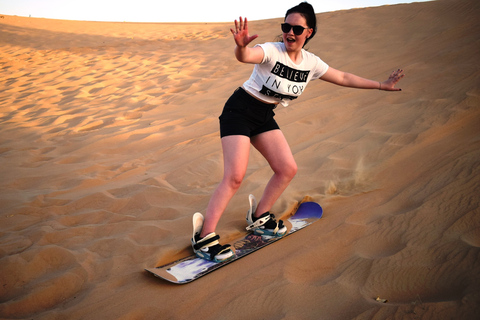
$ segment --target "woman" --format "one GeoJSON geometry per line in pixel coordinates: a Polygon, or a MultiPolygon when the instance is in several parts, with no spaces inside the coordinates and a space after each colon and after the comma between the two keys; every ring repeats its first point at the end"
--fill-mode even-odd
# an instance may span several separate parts
{"type": "Polygon", "coordinates": [[[317,78],[342,86],[357,88],[399,91],[394,85],[404,76],[400,69],[392,73],[386,81],[380,82],[366,79],[331,68],[317,56],[304,50],[304,45],[316,34],[316,18],[313,8],[310,4],[304,2],[286,11],[285,22],[281,25],[283,33],[283,42],[269,43],[247,47],[258,35],[249,36],[247,18],[235,22],[235,30],[231,29],[236,44],[235,55],[239,62],[255,64],[252,75],[228,100],[220,117],[220,130],[224,161],[224,177],[212,196],[207,208],[205,218],[199,213],[194,214],[194,231],[192,242],[193,250],[199,257],[219,262],[232,258],[235,254],[229,245],[220,246],[215,230],[217,224],[227,205],[240,186],[246,172],[251,144],[265,157],[274,173],[267,185],[258,206],[253,198],[250,198],[250,209],[247,215],[248,229],[260,235],[281,236],[285,234],[286,229],[281,220],[277,222],[269,211],[297,173],[297,167],[289,146],[282,132],[275,121],[273,109],[279,104],[287,106],[289,101],[297,98],[304,90],[309,81],[317,78]]]}

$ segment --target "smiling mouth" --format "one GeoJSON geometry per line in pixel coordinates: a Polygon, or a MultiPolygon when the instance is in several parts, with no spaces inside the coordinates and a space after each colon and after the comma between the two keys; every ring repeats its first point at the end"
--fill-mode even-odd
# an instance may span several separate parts
{"type": "Polygon", "coordinates": [[[294,43],[296,41],[295,38],[290,38],[290,37],[286,39],[288,43],[294,43]]]}

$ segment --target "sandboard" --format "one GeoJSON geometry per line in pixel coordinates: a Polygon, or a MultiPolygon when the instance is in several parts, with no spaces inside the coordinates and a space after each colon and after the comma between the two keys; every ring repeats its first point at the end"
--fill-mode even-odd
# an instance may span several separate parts
{"type": "Polygon", "coordinates": [[[322,217],[323,211],[320,205],[314,202],[303,202],[292,217],[283,222],[287,227],[287,232],[283,237],[261,236],[250,233],[244,237],[233,243],[235,250],[235,257],[227,261],[217,263],[199,258],[193,255],[162,266],[154,268],[147,268],[145,270],[160,278],[176,284],[183,284],[191,282],[226,265],[277,241],[286,237],[300,230],[313,223],[322,217]]]}

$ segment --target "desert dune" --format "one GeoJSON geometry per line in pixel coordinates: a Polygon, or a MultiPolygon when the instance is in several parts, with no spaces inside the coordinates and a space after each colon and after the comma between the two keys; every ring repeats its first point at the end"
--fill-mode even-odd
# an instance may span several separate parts
{"type": "MultiPolygon", "coordinates": [[[[318,34],[306,47],[333,67],[383,82],[393,69],[404,68],[406,76],[399,84],[401,92],[348,89],[317,80],[310,83],[302,96],[285,108],[276,108],[276,118],[290,145],[300,170],[273,210],[279,216],[288,216],[295,204],[307,196],[321,204],[325,212],[321,221],[293,235],[187,285],[175,285],[149,275],[143,268],[158,266],[191,254],[190,242],[193,212],[204,212],[212,192],[222,177],[222,155],[217,119],[229,95],[249,77],[253,67],[235,61],[229,23],[144,23],[65,21],[4,15],[0,22],[0,179],[0,319],[469,319],[480,314],[480,28],[480,2],[473,0],[439,0],[318,14],[318,34]]],[[[249,193],[259,197],[271,174],[268,164],[252,147],[246,178],[220,221],[217,232],[225,243],[243,235],[249,193]]],[[[280,18],[250,22],[250,32],[260,34],[255,43],[274,41],[280,33],[280,18]]]]}

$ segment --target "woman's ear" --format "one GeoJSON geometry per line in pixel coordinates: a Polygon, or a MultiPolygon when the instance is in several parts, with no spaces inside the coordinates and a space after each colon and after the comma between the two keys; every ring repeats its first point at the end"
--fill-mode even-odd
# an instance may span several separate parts
{"type": "Polygon", "coordinates": [[[307,39],[311,38],[313,33],[313,28],[309,28],[308,30],[310,30],[308,32],[307,39]]]}

